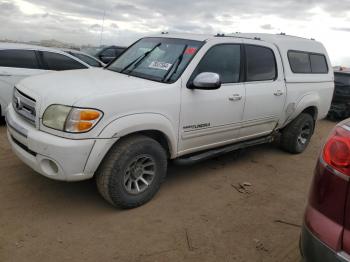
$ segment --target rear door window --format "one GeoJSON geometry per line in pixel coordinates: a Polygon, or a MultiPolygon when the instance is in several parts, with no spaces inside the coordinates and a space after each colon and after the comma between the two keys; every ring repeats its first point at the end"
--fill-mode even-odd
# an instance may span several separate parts
{"type": "Polygon", "coordinates": [[[277,75],[276,63],[275,56],[273,52],[270,48],[260,46],[248,45],[245,46],[246,54],[246,62],[247,80],[248,82],[253,81],[263,81],[272,80],[276,79],[277,75]]]}
{"type": "Polygon", "coordinates": [[[35,51],[31,50],[0,50],[0,66],[3,67],[26,68],[29,69],[39,69],[39,66],[35,51]]]}
{"type": "Polygon", "coordinates": [[[44,64],[46,65],[48,70],[60,71],[65,70],[83,69],[87,68],[86,66],[71,58],[67,56],[60,54],[52,52],[47,52],[45,51],[41,53],[44,64]]]}
{"type": "Polygon", "coordinates": [[[218,45],[213,47],[207,52],[198,65],[191,78],[192,81],[199,73],[205,72],[210,72],[219,74],[221,78],[222,83],[235,83],[239,82],[240,77],[241,53],[241,46],[237,44],[224,44],[222,45],[218,45]]]}

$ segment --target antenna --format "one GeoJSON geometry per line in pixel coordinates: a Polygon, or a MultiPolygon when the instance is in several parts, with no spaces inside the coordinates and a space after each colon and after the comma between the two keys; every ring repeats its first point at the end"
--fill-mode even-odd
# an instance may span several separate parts
{"type": "Polygon", "coordinates": [[[102,44],[102,37],[104,29],[104,25],[105,21],[106,10],[104,10],[103,17],[102,25],[101,29],[100,38],[100,47],[102,44]]]}

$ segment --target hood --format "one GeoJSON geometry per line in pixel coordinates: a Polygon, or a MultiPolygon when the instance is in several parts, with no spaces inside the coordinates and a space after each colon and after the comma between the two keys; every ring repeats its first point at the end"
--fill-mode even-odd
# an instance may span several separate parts
{"type": "Polygon", "coordinates": [[[16,85],[20,91],[36,100],[38,112],[42,115],[43,111],[48,106],[52,104],[60,104],[72,106],[80,99],[103,95],[108,96],[117,93],[131,92],[140,89],[148,88],[155,85],[160,85],[161,83],[150,81],[114,72],[106,69],[93,68],[91,69],[75,70],[49,73],[26,78],[16,85]]]}

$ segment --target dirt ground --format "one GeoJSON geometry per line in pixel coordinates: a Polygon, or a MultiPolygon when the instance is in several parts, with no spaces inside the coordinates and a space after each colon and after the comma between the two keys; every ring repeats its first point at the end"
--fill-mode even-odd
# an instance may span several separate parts
{"type": "Polygon", "coordinates": [[[19,161],[11,151],[6,136],[5,126],[0,126],[0,261],[125,261],[276,261],[280,262],[299,261],[298,241],[303,212],[316,159],[322,143],[335,123],[324,120],[318,123],[316,132],[307,151],[300,155],[292,155],[282,152],[274,145],[264,145],[245,150],[238,156],[234,153],[196,165],[187,167],[170,166],[167,179],[160,191],[151,202],[139,208],[126,211],[115,209],[108,204],[99,196],[93,180],[83,182],[69,183],[53,181],[39,175],[19,161]],[[252,184],[242,191],[237,185],[245,182],[252,184]]]}

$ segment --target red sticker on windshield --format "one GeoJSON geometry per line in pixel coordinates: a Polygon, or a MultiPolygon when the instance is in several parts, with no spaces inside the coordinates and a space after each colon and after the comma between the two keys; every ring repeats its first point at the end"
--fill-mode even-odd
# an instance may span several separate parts
{"type": "Polygon", "coordinates": [[[190,55],[192,55],[196,53],[197,49],[197,48],[192,47],[188,47],[185,51],[185,54],[190,55]]]}

